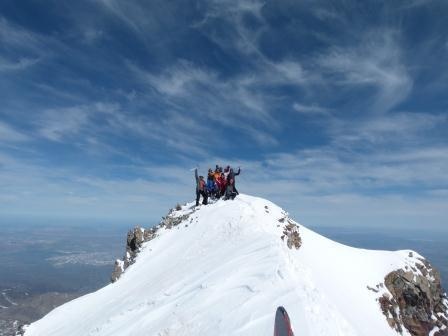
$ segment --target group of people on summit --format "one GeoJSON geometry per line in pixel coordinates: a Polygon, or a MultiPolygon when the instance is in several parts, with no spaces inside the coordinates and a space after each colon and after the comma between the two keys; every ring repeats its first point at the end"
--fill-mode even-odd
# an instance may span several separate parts
{"type": "Polygon", "coordinates": [[[240,167],[236,173],[229,165],[224,169],[217,164],[214,172],[211,168],[208,170],[207,181],[204,180],[204,176],[198,176],[197,168],[195,169],[196,189],[196,206],[198,206],[201,195],[203,198],[202,204],[206,205],[208,202],[208,196],[214,199],[218,199],[224,196],[224,200],[233,199],[239,194],[235,186],[235,176],[240,175],[240,167]]]}

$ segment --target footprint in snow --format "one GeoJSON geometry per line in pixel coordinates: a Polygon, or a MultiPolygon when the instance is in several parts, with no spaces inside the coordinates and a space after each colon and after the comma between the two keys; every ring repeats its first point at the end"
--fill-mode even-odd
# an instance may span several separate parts
{"type": "Polygon", "coordinates": [[[277,270],[277,275],[282,279],[284,279],[284,276],[281,270],[277,270]]]}
{"type": "Polygon", "coordinates": [[[249,291],[253,293],[254,293],[257,291],[249,285],[245,285],[242,287],[249,291]]]}

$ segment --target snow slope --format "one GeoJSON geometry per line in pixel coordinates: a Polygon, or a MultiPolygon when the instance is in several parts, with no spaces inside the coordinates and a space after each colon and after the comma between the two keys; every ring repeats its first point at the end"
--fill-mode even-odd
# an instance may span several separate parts
{"type": "Polygon", "coordinates": [[[409,257],[409,251],[373,251],[353,248],[334,242],[301,226],[299,230],[303,242],[300,249],[289,249],[282,239],[283,225],[278,220],[288,215],[280,208],[267,200],[240,194],[234,201],[222,201],[195,209],[189,203],[174,215],[190,214],[189,218],[171,229],[161,228],[154,239],[144,244],[135,264],[131,265],[117,282],[61,306],[27,328],[25,336],[142,335],[227,335],[272,335],[276,308],[282,304],[288,311],[296,336],[341,335],[384,336],[397,334],[387,323],[376,299],[379,294],[367,289],[383,282],[386,274],[399,268],[413,265],[419,255],[414,252],[414,257],[409,257]]]}

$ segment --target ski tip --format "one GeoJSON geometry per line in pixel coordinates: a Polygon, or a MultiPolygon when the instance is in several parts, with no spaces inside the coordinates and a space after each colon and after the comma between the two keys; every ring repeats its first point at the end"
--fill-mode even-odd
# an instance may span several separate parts
{"type": "Polygon", "coordinates": [[[294,336],[294,335],[290,321],[289,316],[286,310],[283,306],[279,306],[277,309],[275,319],[274,332],[274,336],[294,336]]]}

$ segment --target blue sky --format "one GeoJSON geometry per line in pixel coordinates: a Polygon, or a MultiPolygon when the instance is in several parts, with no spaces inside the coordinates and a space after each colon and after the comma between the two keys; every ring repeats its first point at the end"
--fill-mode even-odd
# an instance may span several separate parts
{"type": "Polygon", "coordinates": [[[375,1],[260,1],[256,0],[188,1],[123,1],[119,0],[41,1],[2,0],[0,6],[0,218],[71,218],[133,221],[146,224],[156,221],[174,204],[194,199],[194,180],[190,168],[198,166],[202,172],[216,163],[243,167],[238,182],[240,192],[266,197],[282,206],[305,225],[445,227],[448,219],[448,22],[448,2],[439,0],[375,1]]]}

